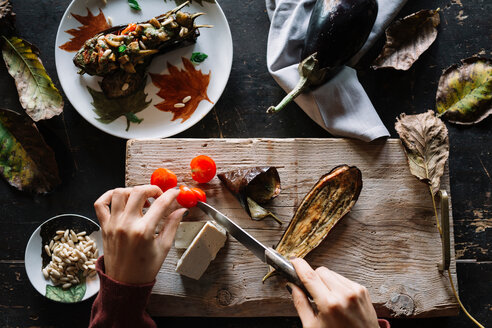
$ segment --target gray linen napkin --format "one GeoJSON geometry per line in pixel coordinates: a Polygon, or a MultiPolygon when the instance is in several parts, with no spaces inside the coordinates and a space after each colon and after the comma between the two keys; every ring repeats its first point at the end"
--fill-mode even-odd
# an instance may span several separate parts
{"type": "MultiPolygon", "coordinates": [[[[366,141],[371,141],[377,138],[389,136],[389,132],[383,124],[363,88],[359,82],[355,70],[350,67],[346,66],[333,79],[309,93],[300,94],[296,99],[297,104],[317,123],[333,135],[356,138],[366,141]]],[[[297,68],[300,58],[305,35],[311,13],[317,0],[266,0],[267,11],[271,21],[268,39],[267,52],[267,65],[270,73],[279,85],[287,92],[293,89],[299,79],[297,68]]],[[[349,62],[356,63],[384,31],[387,25],[392,21],[407,0],[378,0],[379,8],[376,22],[367,41],[361,50],[349,62]]]]}

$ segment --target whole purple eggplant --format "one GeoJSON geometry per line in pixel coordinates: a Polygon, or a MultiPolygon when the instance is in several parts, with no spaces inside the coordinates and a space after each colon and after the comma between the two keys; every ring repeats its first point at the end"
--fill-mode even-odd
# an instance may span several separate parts
{"type": "Polygon", "coordinates": [[[301,56],[302,60],[299,64],[298,69],[301,79],[293,90],[276,106],[269,107],[267,112],[272,113],[280,111],[297,96],[309,88],[313,89],[325,83],[338,73],[342,66],[350,60],[362,47],[366,41],[374,24],[378,10],[377,0],[317,0],[311,15],[301,56]]]}

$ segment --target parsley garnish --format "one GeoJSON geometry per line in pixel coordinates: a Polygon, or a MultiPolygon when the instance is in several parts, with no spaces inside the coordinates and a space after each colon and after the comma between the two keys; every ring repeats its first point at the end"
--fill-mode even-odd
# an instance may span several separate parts
{"type": "Polygon", "coordinates": [[[199,52],[193,52],[190,59],[191,61],[192,62],[198,64],[204,61],[208,56],[209,55],[199,52]]]}
{"type": "Polygon", "coordinates": [[[128,3],[131,8],[135,10],[141,10],[141,9],[137,1],[135,0],[128,0],[128,3]]]}
{"type": "Polygon", "coordinates": [[[118,48],[118,52],[122,53],[125,52],[126,48],[126,45],[122,44],[124,45],[120,45],[118,48]]]}

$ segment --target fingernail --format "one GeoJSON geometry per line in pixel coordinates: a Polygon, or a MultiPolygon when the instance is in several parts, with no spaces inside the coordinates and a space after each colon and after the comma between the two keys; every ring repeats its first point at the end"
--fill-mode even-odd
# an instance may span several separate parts
{"type": "Polygon", "coordinates": [[[289,256],[289,260],[293,260],[297,258],[296,256],[289,256]]]}
{"type": "Polygon", "coordinates": [[[182,217],[183,218],[185,218],[189,213],[188,209],[187,211],[185,211],[182,217]]]}
{"type": "Polygon", "coordinates": [[[292,293],[292,289],[289,284],[285,284],[287,285],[285,286],[287,290],[291,295],[292,293]]]}

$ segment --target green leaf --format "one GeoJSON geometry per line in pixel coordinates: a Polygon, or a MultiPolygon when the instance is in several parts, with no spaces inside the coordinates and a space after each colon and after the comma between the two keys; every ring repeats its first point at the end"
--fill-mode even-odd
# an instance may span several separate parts
{"type": "Polygon", "coordinates": [[[145,109],[149,105],[151,101],[146,101],[147,95],[144,91],[146,83],[145,79],[136,91],[128,96],[110,99],[105,96],[103,92],[97,91],[87,87],[87,88],[93,99],[92,105],[94,106],[94,112],[99,116],[97,120],[103,123],[108,124],[112,122],[121,116],[125,116],[127,120],[127,130],[128,130],[130,122],[139,123],[143,120],[138,118],[135,114],[145,109]]]}
{"type": "Polygon", "coordinates": [[[2,36],[4,40],[2,50],[3,57],[10,75],[14,78],[18,92],[21,105],[25,109],[27,114],[35,121],[47,119],[62,113],[64,104],[61,94],[55,86],[46,71],[39,57],[39,52],[33,45],[26,41],[16,37],[12,37],[8,39],[2,36]]]}
{"type": "Polygon", "coordinates": [[[126,131],[128,131],[130,126],[130,122],[139,124],[144,120],[139,118],[133,113],[126,113],[125,116],[127,119],[127,126],[126,131]]]}
{"type": "Polygon", "coordinates": [[[140,123],[144,120],[139,118],[133,113],[126,113],[125,115],[127,119],[131,122],[136,123],[140,123]]]}
{"type": "Polygon", "coordinates": [[[190,58],[191,62],[198,64],[202,62],[207,58],[208,58],[208,55],[204,53],[198,52],[193,52],[190,58]]]}
{"type": "MultiPolygon", "coordinates": [[[[201,6],[203,6],[203,2],[212,3],[216,3],[215,0],[190,0],[190,3],[196,2],[197,3],[201,6]]],[[[186,2],[188,0],[174,0],[174,1],[177,7],[178,6],[186,2]]],[[[167,2],[167,0],[164,0],[164,2],[167,2]]]]}
{"type": "Polygon", "coordinates": [[[484,119],[492,113],[492,62],[488,59],[477,57],[472,57],[462,60],[462,66],[454,65],[445,70],[440,79],[436,96],[436,108],[440,117],[446,118],[449,122],[459,124],[474,124],[484,119]]]}
{"type": "Polygon", "coordinates": [[[46,297],[52,300],[65,303],[73,303],[82,300],[86,292],[86,282],[82,280],[80,284],[74,285],[67,289],[64,289],[60,286],[46,285],[46,297]]]}
{"type": "Polygon", "coordinates": [[[128,0],[128,3],[131,8],[135,10],[141,10],[141,9],[137,1],[135,0],[128,0]]]}
{"type": "Polygon", "coordinates": [[[118,52],[121,53],[125,52],[126,48],[126,45],[120,45],[118,48],[118,52]]]}
{"type": "Polygon", "coordinates": [[[45,193],[51,190],[60,183],[57,165],[53,150],[47,145],[31,119],[26,115],[21,115],[9,110],[4,109],[0,109],[0,172],[7,181],[11,185],[22,191],[31,191],[37,193],[45,193]]]}

